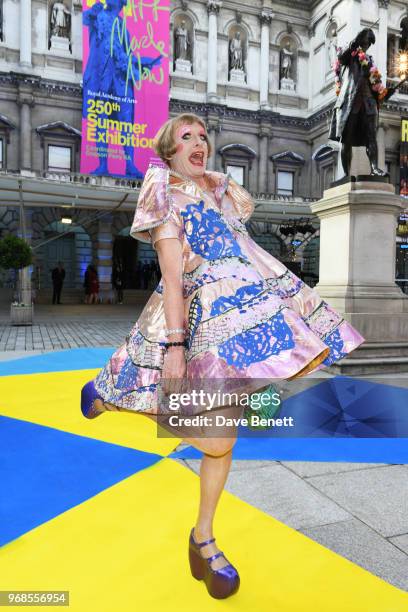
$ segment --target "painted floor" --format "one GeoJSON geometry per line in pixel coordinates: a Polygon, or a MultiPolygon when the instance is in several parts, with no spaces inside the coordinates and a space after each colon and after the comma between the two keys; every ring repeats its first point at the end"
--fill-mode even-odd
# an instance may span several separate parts
{"type": "MultiPolygon", "coordinates": [[[[408,609],[408,594],[402,591],[226,491],[222,495],[215,523],[219,546],[239,570],[241,577],[240,592],[225,601],[210,599],[203,584],[193,579],[189,571],[187,553],[188,534],[195,519],[200,481],[195,474],[173,459],[189,449],[173,454],[179,443],[178,439],[158,438],[155,423],[140,414],[108,413],[92,421],[85,420],[78,409],[81,386],[94,376],[107,358],[107,354],[87,353],[85,348],[78,351],[63,351],[64,355],[48,354],[2,363],[0,406],[1,473],[2,491],[0,506],[0,573],[2,590],[66,590],[70,592],[70,609],[79,612],[190,610],[207,611],[220,609],[290,612],[304,611],[335,612],[340,611],[401,612],[408,609]]],[[[242,439],[234,446],[234,458],[276,458],[276,454],[289,453],[298,459],[304,454],[313,454],[313,447],[299,445],[299,440],[242,439]]],[[[332,450],[326,437],[318,451],[325,461],[332,450]]],[[[379,441],[374,438],[367,443],[367,453],[379,441]]],[[[342,453],[340,444],[334,453],[342,453]]]]}

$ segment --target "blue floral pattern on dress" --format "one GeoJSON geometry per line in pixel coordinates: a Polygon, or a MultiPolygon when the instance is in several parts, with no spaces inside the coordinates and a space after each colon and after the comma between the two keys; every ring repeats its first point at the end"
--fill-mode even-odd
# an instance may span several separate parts
{"type": "Polygon", "coordinates": [[[330,348],[330,353],[328,357],[323,361],[324,365],[329,366],[346,356],[347,352],[343,351],[344,346],[344,342],[341,337],[339,329],[337,328],[324,339],[324,343],[330,348]]]}
{"type": "Polygon", "coordinates": [[[205,259],[211,260],[235,256],[242,256],[241,250],[233,235],[221,217],[220,213],[213,209],[204,209],[204,201],[199,201],[201,202],[188,204],[185,210],[180,213],[183,218],[185,232],[189,243],[193,252],[205,259]]]}
{"type": "Polygon", "coordinates": [[[224,358],[227,364],[240,368],[247,367],[254,363],[264,360],[273,355],[277,355],[283,350],[287,350],[293,348],[295,344],[293,337],[293,332],[285,320],[281,311],[270,319],[250,329],[244,331],[228,339],[219,345],[218,354],[220,357],[224,358]]]}
{"type": "Polygon", "coordinates": [[[124,362],[117,378],[117,382],[116,386],[121,389],[134,389],[137,385],[137,378],[138,368],[132,361],[129,356],[124,362]]]}
{"type": "Polygon", "coordinates": [[[244,302],[250,298],[259,294],[264,288],[264,283],[262,280],[257,283],[255,283],[238,288],[234,295],[228,296],[221,296],[214,301],[211,309],[210,316],[216,316],[221,314],[234,307],[242,308],[244,302]]]}

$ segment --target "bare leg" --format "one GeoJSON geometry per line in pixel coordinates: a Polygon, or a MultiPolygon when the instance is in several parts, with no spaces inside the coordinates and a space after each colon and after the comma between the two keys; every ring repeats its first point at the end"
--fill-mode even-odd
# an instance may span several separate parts
{"type": "MultiPolygon", "coordinates": [[[[194,537],[197,543],[213,538],[213,521],[218,502],[224,487],[230,469],[232,458],[232,449],[220,456],[212,456],[208,454],[204,454],[201,462],[200,471],[200,502],[198,515],[194,530],[194,537]]],[[[200,551],[203,557],[210,557],[220,550],[214,542],[206,546],[201,548],[200,551]]],[[[211,567],[215,570],[227,565],[225,558],[221,556],[211,563],[211,567]]]]}
{"type": "MultiPolygon", "coordinates": [[[[198,514],[194,529],[194,537],[196,542],[201,542],[213,538],[213,522],[217,506],[231,467],[232,457],[232,449],[236,441],[236,427],[225,431],[228,435],[224,437],[210,437],[214,435],[210,428],[201,428],[200,438],[182,437],[182,439],[204,453],[200,467],[200,500],[198,514]]],[[[100,400],[95,400],[95,408],[99,410],[122,411],[126,410],[100,400]]],[[[200,549],[201,556],[209,558],[220,550],[214,542],[200,549]]],[[[210,563],[214,570],[225,567],[228,563],[222,555],[210,563]]],[[[237,416],[236,408],[230,407],[219,410],[226,416],[237,416]]],[[[157,422],[157,415],[141,413],[150,418],[157,422]]],[[[173,433],[178,434],[173,429],[173,433]]]]}
{"type": "MultiPolygon", "coordinates": [[[[182,434],[183,440],[203,452],[200,468],[200,497],[199,510],[194,529],[194,540],[199,543],[213,538],[213,521],[217,506],[231,467],[232,457],[232,449],[236,441],[237,428],[226,427],[222,429],[212,426],[200,428],[200,437],[187,437],[182,434]]],[[[214,542],[201,548],[200,553],[205,559],[212,556],[220,550],[214,542]]],[[[237,417],[241,412],[234,406],[227,406],[216,411],[226,417],[237,417]]],[[[222,555],[210,563],[214,570],[225,567],[228,563],[222,555]]],[[[195,432],[199,428],[194,428],[195,432]]]]}

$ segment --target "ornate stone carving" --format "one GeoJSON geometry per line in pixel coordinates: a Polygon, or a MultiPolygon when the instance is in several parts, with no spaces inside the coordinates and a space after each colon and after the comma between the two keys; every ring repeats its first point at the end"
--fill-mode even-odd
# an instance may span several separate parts
{"type": "Polygon", "coordinates": [[[261,12],[260,16],[259,16],[261,24],[271,25],[272,19],[274,15],[272,12],[266,9],[263,9],[261,12]]]}
{"type": "Polygon", "coordinates": [[[208,14],[214,14],[218,15],[220,9],[222,5],[222,2],[218,0],[208,0],[207,5],[207,10],[208,14]]]}

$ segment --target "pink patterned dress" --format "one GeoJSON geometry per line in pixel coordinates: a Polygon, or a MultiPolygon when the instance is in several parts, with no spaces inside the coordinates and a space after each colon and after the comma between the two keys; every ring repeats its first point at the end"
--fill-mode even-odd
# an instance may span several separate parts
{"type": "MultiPolygon", "coordinates": [[[[245,224],[253,212],[254,204],[248,192],[224,174],[207,171],[207,177],[212,182],[214,199],[193,182],[174,175],[167,169],[151,167],[145,177],[130,233],[136,239],[154,244],[160,237],[178,238],[182,244],[183,264],[184,319],[188,344],[186,352],[187,379],[251,379],[286,380],[299,377],[336,362],[358,347],[365,340],[341,315],[334,310],[313,290],[275,258],[264,250],[249,236],[245,224]]],[[[128,410],[157,414],[159,402],[158,395],[164,356],[165,328],[162,281],[160,281],[130,333],[95,379],[96,390],[105,401],[128,410]]]]}

